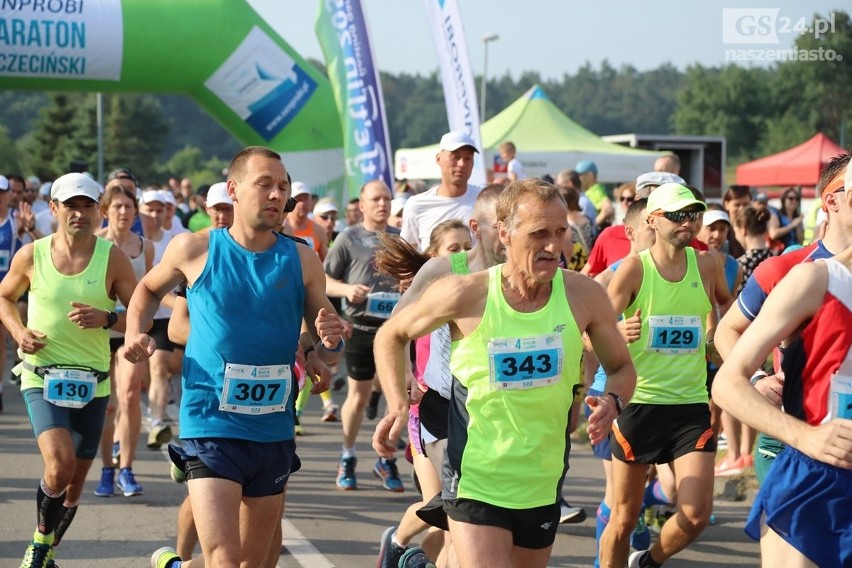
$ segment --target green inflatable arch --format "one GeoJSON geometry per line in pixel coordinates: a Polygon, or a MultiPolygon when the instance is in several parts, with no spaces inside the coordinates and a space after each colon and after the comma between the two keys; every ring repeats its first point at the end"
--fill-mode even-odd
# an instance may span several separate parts
{"type": "Polygon", "coordinates": [[[111,92],[185,93],[192,97],[244,145],[264,144],[279,152],[295,178],[309,183],[316,192],[342,198],[344,179],[341,129],[330,82],[288,45],[244,0],[0,0],[0,87],[8,89],[101,91],[111,92]]]}

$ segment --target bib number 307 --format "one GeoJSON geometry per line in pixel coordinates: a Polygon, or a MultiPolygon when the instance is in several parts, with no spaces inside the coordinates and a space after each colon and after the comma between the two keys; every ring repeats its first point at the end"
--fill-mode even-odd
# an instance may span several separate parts
{"type": "Polygon", "coordinates": [[[290,365],[258,366],[228,363],[225,368],[224,383],[219,410],[233,413],[257,415],[285,411],[292,386],[292,377],[290,365]]]}

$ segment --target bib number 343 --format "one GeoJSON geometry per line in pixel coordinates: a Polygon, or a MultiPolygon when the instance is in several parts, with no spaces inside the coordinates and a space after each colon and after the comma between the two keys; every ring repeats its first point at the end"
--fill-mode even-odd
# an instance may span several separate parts
{"type": "Polygon", "coordinates": [[[492,389],[525,389],[551,385],[558,381],[561,376],[563,357],[562,341],[560,335],[553,335],[506,339],[494,339],[489,342],[488,350],[490,367],[490,382],[492,389]]]}

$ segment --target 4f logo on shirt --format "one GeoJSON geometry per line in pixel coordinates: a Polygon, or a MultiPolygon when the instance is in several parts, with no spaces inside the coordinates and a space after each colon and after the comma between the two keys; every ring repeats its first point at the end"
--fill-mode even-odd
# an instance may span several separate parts
{"type": "Polygon", "coordinates": [[[566,326],[566,324],[560,324],[555,327],[553,331],[555,332],[553,333],[561,333],[565,330],[566,326]]]}

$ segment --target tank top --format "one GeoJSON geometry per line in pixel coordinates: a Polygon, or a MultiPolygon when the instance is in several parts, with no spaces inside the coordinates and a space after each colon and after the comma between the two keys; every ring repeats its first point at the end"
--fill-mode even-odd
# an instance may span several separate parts
{"type": "MultiPolygon", "coordinates": [[[[82,303],[104,311],[115,311],[115,301],[108,296],[106,289],[106,277],[110,250],[113,244],[97,236],[91,260],[83,271],[74,275],[65,275],[56,270],[51,257],[51,249],[53,234],[34,241],[33,258],[33,274],[29,293],[28,314],[28,328],[37,330],[47,335],[46,346],[34,354],[25,354],[23,360],[35,367],[61,364],[83,366],[105,372],[109,371],[110,351],[107,330],[99,328],[82,330],[67,318],[71,301],[82,303]]],[[[43,388],[43,379],[25,368],[22,374],[22,388],[43,388]]],[[[110,396],[110,381],[100,381],[95,392],[96,397],[110,396]]]]}
{"type": "Polygon", "coordinates": [[[180,412],[181,436],[185,438],[219,437],[265,442],[291,440],[294,434],[293,405],[298,390],[293,379],[282,392],[286,394],[284,411],[253,415],[220,410],[220,398],[225,385],[226,365],[293,367],[306,295],[297,245],[289,238],[278,234],[276,244],[264,252],[251,252],[240,246],[225,228],[209,232],[209,254],[199,278],[187,290],[187,300],[192,319],[192,331],[188,339],[182,370],[183,396],[180,412]]]}
{"type": "MultiPolygon", "coordinates": [[[[448,325],[444,325],[430,333],[430,343],[429,354],[422,378],[424,385],[435,391],[449,401],[452,387],[452,376],[449,366],[451,347],[451,338],[448,325]]],[[[452,274],[464,275],[470,273],[466,251],[462,251],[448,255],[452,274]]]]}
{"type": "Polygon", "coordinates": [[[705,339],[706,318],[711,308],[702,281],[695,250],[689,247],[685,248],[687,269],[683,279],[677,282],[669,282],[660,276],[649,250],[642,251],[639,255],[643,266],[643,278],[637,298],[628,306],[623,315],[626,320],[641,308],[641,334],[638,340],[628,345],[637,373],[637,384],[631,403],[666,405],[674,404],[706,403],[708,399],[706,384],[705,339]]]}
{"type": "MultiPolygon", "coordinates": [[[[144,238],[139,234],[139,238],[142,243],[141,251],[136,257],[128,257],[136,278],[137,282],[145,275],[146,271],[145,253],[144,244],[144,238]]],[[[122,312],[126,311],[126,308],[120,300],[116,300],[115,312],[122,312]]],[[[116,331],[109,330],[109,334],[110,338],[119,338],[124,336],[124,333],[116,331]]]]}
{"type": "MultiPolygon", "coordinates": [[[[152,241],[154,249],[154,255],[152,263],[152,266],[156,266],[162,260],[165,250],[172,239],[174,235],[169,231],[165,229],[161,229],[163,235],[159,241],[152,241]]],[[[162,304],[158,308],[153,319],[157,320],[162,319],[169,319],[171,315],[171,309],[170,309],[162,304]]]]}
{"type": "Polygon", "coordinates": [[[469,336],[453,343],[451,367],[455,379],[450,407],[449,440],[446,459],[453,470],[448,480],[453,486],[444,486],[444,498],[469,498],[506,508],[523,509],[554,504],[557,498],[558,485],[567,468],[569,411],[572,403],[572,388],[579,380],[582,339],[566,298],[562,269],[556,271],[548,304],[533,313],[518,312],[508,305],[502,291],[502,264],[489,269],[487,298],[481,322],[469,336]]]}
{"type": "Polygon", "coordinates": [[[0,223],[0,281],[8,272],[12,257],[18,248],[17,227],[14,218],[12,210],[9,210],[6,219],[0,223]]]}
{"type": "Polygon", "coordinates": [[[301,238],[306,241],[309,247],[313,249],[318,255],[320,252],[320,243],[315,239],[314,228],[314,222],[308,218],[305,227],[297,230],[292,224],[293,235],[301,238]]]}

